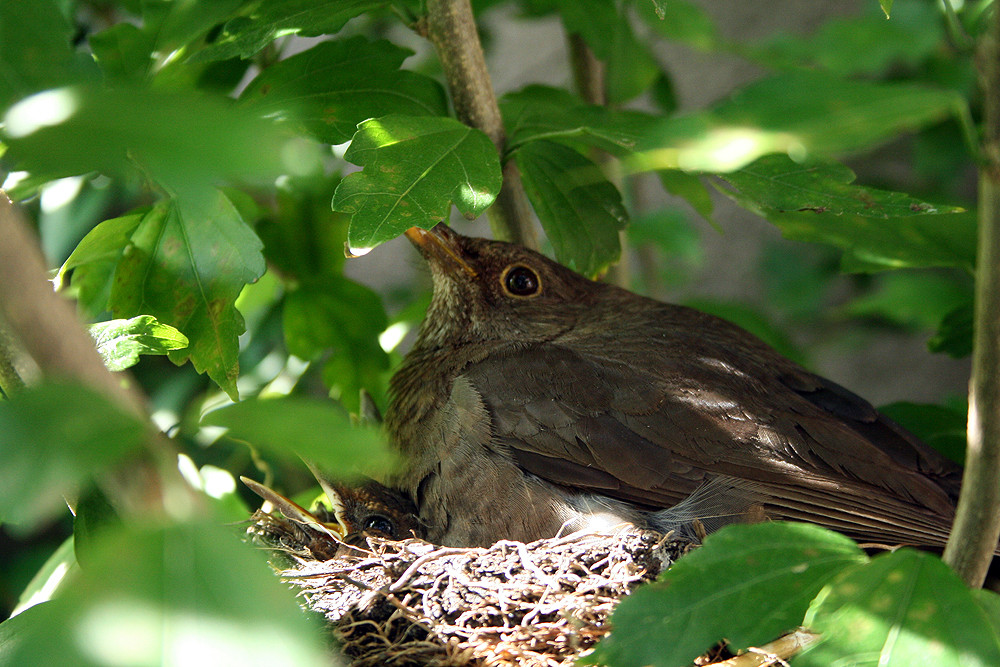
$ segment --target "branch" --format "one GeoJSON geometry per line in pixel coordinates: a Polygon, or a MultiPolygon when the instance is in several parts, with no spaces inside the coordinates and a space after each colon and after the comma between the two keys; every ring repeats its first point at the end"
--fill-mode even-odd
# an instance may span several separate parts
{"type": "Polygon", "coordinates": [[[0,313],[11,333],[21,344],[46,376],[72,378],[102,392],[127,411],[145,418],[144,400],[125,375],[113,375],[105,367],[90,336],[79,323],[72,304],[55,293],[48,279],[44,261],[33,234],[18,210],[4,193],[0,192],[0,307],[0,313]]]}
{"type": "Polygon", "coordinates": [[[1000,21],[994,8],[991,26],[982,38],[979,65],[984,104],[983,139],[983,163],[980,167],[979,192],[979,230],[976,278],[975,334],[970,387],[966,469],[954,524],[943,558],[970,587],[981,587],[1000,538],[1000,21]]]}
{"type": "Polygon", "coordinates": [[[24,388],[25,384],[17,370],[14,363],[16,347],[13,341],[0,322],[0,391],[7,399],[24,388]]]}
{"type": "MultiPolygon", "coordinates": [[[[486,133],[496,146],[502,158],[505,152],[506,137],[497,101],[488,71],[469,0],[428,0],[426,34],[438,53],[457,115],[461,121],[486,133]]],[[[516,165],[508,159],[503,169],[503,185],[496,201],[487,212],[493,231],[497,238],[512,241],[537,249],[538,243],[530,208],[516,165]]]]}

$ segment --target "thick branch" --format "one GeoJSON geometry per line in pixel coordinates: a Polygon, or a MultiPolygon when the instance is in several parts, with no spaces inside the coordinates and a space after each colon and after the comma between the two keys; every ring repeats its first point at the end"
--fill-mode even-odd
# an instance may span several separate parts
{"type": "MultiPolygon", "coordinates": [[[[461,121],[486,133],[495,144],[500,155],[504,155],[506,137],[496,97],[487,68],[469,0],[427,0],[427,36],[435,47],[443,68],[456,113],[461,121]]],[[[508,161],[503,170],[503,186],[496,202],[487,212],[495,235],[499,238],[516,242],[537,249],[538,244],[526,195],[515,165],[508,161]]]]}
{"type": "Polygon", "coordinates": [[[15,346],[13,341],[8,335],[0,321],[0,390],[7,398],[24,388],[24,382],[17,370],[14,363],[15,355],[15,346]]]}
{"type": "Polygon", "coordinates": [[[983,39],[980,66],[984,103],[984,162],[980,169],[978,253],[977,257],[975,335],[970,390],[966,470],[955,522],[943,558],[972,587],[981,587],[1000,537],[1000,22],[994,10],[992,26],[983,39]]]}
{"type": "Polygon", "coordinates": [[[145,417],[144,403],[139,393],[128,384],[127,375],[113,375],[105,367],[90,336],[81,326],[71,304],[54,292],[46,274],[45,264],[33,234],[16,208],[5,194],[0,193],[0,313],[11,333],[24,347],[45,375],[75,379],[104,393],[121,406],[133,413],[145,417]]]}

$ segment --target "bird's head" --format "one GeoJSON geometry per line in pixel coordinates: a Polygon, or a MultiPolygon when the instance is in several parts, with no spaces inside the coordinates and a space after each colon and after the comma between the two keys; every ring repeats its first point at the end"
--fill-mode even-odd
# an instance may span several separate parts
{"type": "Polygon", "coordinates": [[[467,341],[503,341],[529,343],[549,340],[573,326],[578,315],[584,312],[602,286],[531,250],[515,244],[459,235],[442,223],[429,230],[413,227],[405,233],[429,263],[433,279],[433,298],[416,347],[439,347],[460,345],[467,341]]]}

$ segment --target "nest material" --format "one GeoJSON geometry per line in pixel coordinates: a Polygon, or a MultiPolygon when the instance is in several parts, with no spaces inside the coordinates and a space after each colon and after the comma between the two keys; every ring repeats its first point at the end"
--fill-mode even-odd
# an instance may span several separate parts
{"type": "Polygon", "coordinates": [[[258,512],[250,532],[288,557],[278,574],[301,590],[308,607],[323,614],[354,667],[407,666],[455,667],[464,665],[569,666],[610,630],[606,620],[620,598],[658,574],[691,546],[688,542],[669,541],[657,533],[632,528],[613,535],[577,534],[526,544],[504,540],[487,549],[443,548],[413,539],[396,542],[368,536],[358,542],[363,549],[336,542],[314,529],[258,512]]]}

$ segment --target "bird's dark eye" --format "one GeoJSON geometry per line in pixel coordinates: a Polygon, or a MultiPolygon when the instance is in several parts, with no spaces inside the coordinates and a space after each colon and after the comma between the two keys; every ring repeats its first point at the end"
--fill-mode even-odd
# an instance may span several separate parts
{"type": "Polygon", "coordinates": [[[388,537],[395,537],[396,529],[395,523],[387,517],[380,515],[371,515],[364,520],[363,525],[363,530],[383,534],[388,537]]]}
{"type": "Polygon", "coordinates": [[[537,274],[531,269],[522,265],[514,265],[506,269],[502,277],[503,285],[506,291],[512,295],[522,297],[528,297],[533,296],[540,291],[541,283],[537,274]]]}

